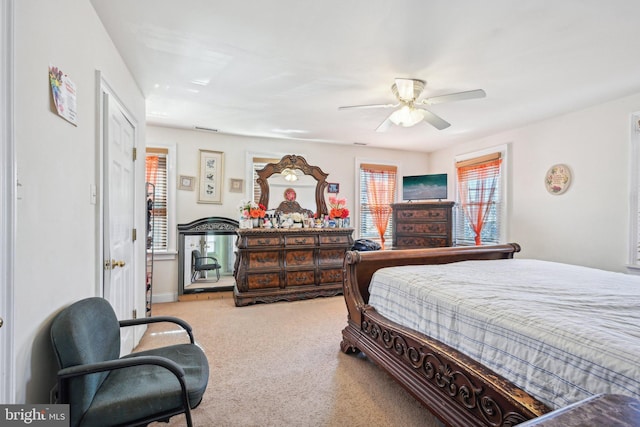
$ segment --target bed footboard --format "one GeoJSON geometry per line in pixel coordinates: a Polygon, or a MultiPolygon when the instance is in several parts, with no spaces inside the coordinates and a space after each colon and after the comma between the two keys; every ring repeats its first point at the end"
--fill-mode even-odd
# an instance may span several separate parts
{"type": "Polygon", "coordinates": [[[521,249],[517,244],[492,246],[443,248],[431,249],[366,252],[348,252],[344,264],[345,271],[344,296],[348,311],[348,325],[343,331],[342,351],[346,353],[361,352],[385,370],[419,401],[446,424],[454,426],[511,426],[541,415],[552,410],[528,394],[484,366],[452,348],[425,335],[401,326],[383,317],[372,307],[368,305],[368,287],[374,272],[380,268],[405,265],[439,264],[469,260],[480,260],[513,258],[514,253],[521,249]]]}

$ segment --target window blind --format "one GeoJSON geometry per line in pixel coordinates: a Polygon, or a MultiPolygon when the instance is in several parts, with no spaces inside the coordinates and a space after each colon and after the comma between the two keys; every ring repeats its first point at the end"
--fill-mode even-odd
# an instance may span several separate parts
{"type": "Polygon", "coordinates": [[[148,188],[153,188],[153,194],[148,194],[146,199],[151,199],[151,206],[152,242],[154,251],[167,251],[168,247],[168,171],[167,169],[168,150],[160,148],[150,148],[146,149],[146,173],[147,182],[154,184],[148,188]]]}
{"type": "Polygon", "coordinates": [[[253,173],[252,186],[253,190],[252,192],[253,196],[253,200],[257,203],[259,202],[261,194],[261,190],[259,185],[257,183],[258,176],[257,171],[263,169],[267,164],[272,163],[278,163],[281,159],[269,158],[254,157],[252,161],[253,163],[253,173]]]}

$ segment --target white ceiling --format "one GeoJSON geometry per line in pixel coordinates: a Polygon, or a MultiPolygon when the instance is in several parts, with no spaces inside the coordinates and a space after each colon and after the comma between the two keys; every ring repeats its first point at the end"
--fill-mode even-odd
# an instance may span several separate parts
{"type": "Polygon", "coordinates": [[[631,0],[355,0],[90,0],[147,99],[147,123],[165,126],[213,128],[225,133],[386,147],[408,150],[430,151],[640,91],[640,1],[631,0]],[[426,79],[425,97],[482,88],[488,97],[431,106],[431,110],[453,125],[440,132],[425,122],[411,128],[393,127],[385,133],[374,132],[392,110],[375,109],[338,111],[338,106],[396,102],[390,87],[396,77],[426,79]]]}

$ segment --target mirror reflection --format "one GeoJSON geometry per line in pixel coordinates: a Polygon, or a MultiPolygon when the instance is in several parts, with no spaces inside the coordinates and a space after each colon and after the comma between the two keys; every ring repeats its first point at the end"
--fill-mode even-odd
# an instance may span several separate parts
{"type": "Polygon", "coordinates": [[[286,175],[279,173],[268,178],[268,183],[270,190],[270,194],[269,203],[267,207],[268,210],[277,209],[282,202],[289,201],[285,194],[286,190],[290,188],[295,189],[295,201],[303,208],[315,212],[316,205],[315,194],[317,181],[312,176],[299,174],[297,180],[293,181],[286,180],[286,175]]]}
{"type": "Polygon", "coordinates": [[[225,235],[205,234],[203,235],[191,235],[185,236],[184,243],[185,256],[183,258],[183,282],[185,291],[206,287],[225,286],[229,286],[227,279],[233,276],[233,266],[235,257],[234,252],[235,235],[225,235]]]}
{"type": "Polygon", "coordinates": [[[180,295],[190,293],[232,290],[234,282],[233,274],[235,259],[235,243],[238,221],[229,218],[219,217],[205,217],[186,224],[178,224],[178,290],[180,295]]]}

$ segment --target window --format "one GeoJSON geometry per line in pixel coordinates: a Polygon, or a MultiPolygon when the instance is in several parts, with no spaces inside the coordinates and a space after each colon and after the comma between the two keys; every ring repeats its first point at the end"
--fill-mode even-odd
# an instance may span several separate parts
{"type": "Polygon", "coordinates": [[[640,112],[631,116],[631,163],[630,186],[631,190],[630,205],[630,222],[629,227],[630,231],[629,248],[629,271],[635,274],[640,274],[640,112]]]}
{"type": "Polygon", "coordinates": [[[359,167],[359,188],[360,192],[359,199],[359,237],[378,241],[384,246],[384,241],[390,242],[392,238],[392,228],[391,204],[395,202],[395,198],[397,183],[397,166],[380,164],[361,163],[359,167]],[[380,238],[380,230],[384,230],[383,239],[380,238]]]}
{"type": "Polygon", "coordinates": [[[281,160],[279,158],[257,157],[253,157],[252,160],[252,190],[253,201],[257,203],[259,202],[261,194],[261,189],[257,182],[258,176],[257,171],[263,169],[267,164],[272,163],[277,163],[281,160]]]}
{"type": "Polygon", "coordinates": [[[175,146],[170,147],[147,147],[145,160],[146,170],[147,207],[150,208],[147,219],[152,231],[151,239],[154,252],[159,253],[175,253],[175,233],[171,231],[175,229],[175,185],[169,184],[176,182],[174,174],[175,166],[175,146]]]}
{"type": "Polygon", "coordinates": [[[475,156],[456,161],[457,182],[458,186],[456,212],[456,245],[499,244],[502,234],[502,222],[504,202],[503,195],[503,172],[504,156],[501,151],[475,156]]]}

